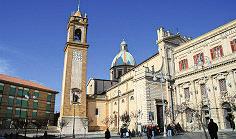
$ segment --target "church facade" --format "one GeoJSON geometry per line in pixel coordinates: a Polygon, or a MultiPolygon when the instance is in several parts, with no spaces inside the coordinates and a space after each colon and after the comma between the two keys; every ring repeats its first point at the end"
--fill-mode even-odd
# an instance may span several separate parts
{"type": "MultiPolygon", "coordinates": [[[[194,39],[189,38],[178,34],[173,34],[163,28],[157,29],[157,44],[159,47],[159,52],[137,65],[128,65],[134,67],[130,70],[125,72],[117,81],[114,85],[108,86],[99,83],[97,79],[91,78],[87,85],[87,103],[88,107],[87,116],[90,121],[89,128],[91,131],[98,130],[103,130],[108,127],[115,130],[121,128],[124,123],[121,118],[126,112],[130,117],[129,129],[139,130],[142,125],[158,125],[163,128],[163,123],[168,124],[173,121],[177,123],[179,122],[184,129],[189,131],[198,130],[202,130],[197,118],[202,112],[202,120],[205,125],[211,117],[218,124],[220,129],[225,129],[230,128],[230,122],[229,117],[234,117],[235,114],[236,84],[236,22],[235,20],[194,39]],[[163,73],[164,82],[152,80],[159,73],[163,73]],[[162,92],[164,96],[165,107],[164,122],[163,119],[163,111],[162,92]],[[103,87],[101,94],[96,88],[103,87]],[[92,101],[94,105],[90,107],[92,101]]],[[[114,82],[113,70],[111,70],[111,74],[110,82],[114,82]]],[[[117,55],[112,62],[111,69],[115,69],[113,66],[117,59],[117,55]]],[[[127,66],[124,56],[122,66],[127,66]]],[[[125,44],[123,40],[121,46],[125,44]]],[[[231,118],[235,123],[235,118],[231,118]]]]}
{"type": "Polygon", "coordinates": [[[113,60],[110,69],[110,79],[102,79],[90,78],[86,85],[86,66],[88,45],[86,39],[88,19],[78,11],[71,16],[68,25],[68,38],[65,50],[64,72],[63,77],[62,94],[61,111],[60,120],[66,120],[70,124],[64,129],[64,133],[72,133],[71,127],[76,127],[76,133],[81,133],[89,131],[98,131],[108,129],[116,131],[125,126],[132,130],[132,129],[140,131],[142,126],[147,125],[157,125],[162,128],[167,124],[173,122],[179,122],[185,130],[199,130],[201,128],[196,119],[197,115],[202,113],[202,120],[205,124],[212,117],[218,124],[220,129],[225,129],[230,127],[230,119],[236,121],[232,118],[235,114],[236,82],[236,20],[219,27],[203,35],[193,39],[178,34],[173,34],[161,27],[157,31],[157,44],[159,48],[158,52],[141,63],[137,64],[134,57],[128,50],[128,44],[123,40],[120,44],[120,50],[113,60]]]}

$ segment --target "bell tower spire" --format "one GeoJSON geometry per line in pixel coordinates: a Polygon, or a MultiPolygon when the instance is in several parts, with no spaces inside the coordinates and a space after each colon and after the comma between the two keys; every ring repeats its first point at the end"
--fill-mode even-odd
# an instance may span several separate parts
{"type": "Polygon", "coordinates": [[[78,0],[78,6],[77,11],[80,11],[80,0],[78,0]]]}
{"type": "Polygon", "coordinates": [[[72,14],[69,18],[67,29],[67,41],[64,50],[65,55],[64,60],[64,66],[62,86],[61,106],[60,115],[60,120],[64,120],[70,123],[62,130],[63,134],[81,134],[87,132],[88,127],[84,128],[83,127],[87,126],[87,121],[88,123],[86,112],[87,114],[86,107],[86,82],[87,74],[86,76],[87,70],[87,51],[89,46],[87,43],[87,36],[88,20],[87,16],[82,14],[79,10],[79,4],[76,12],[72,14]],[[75,127],[73,131],[71,127],[75,127]]]}

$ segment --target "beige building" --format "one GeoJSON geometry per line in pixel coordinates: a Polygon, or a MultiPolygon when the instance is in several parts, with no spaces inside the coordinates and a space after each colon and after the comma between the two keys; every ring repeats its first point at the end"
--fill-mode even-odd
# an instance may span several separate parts
{"type": "Polygon", "coordinates": [[[203,112],[203,120],[206,124],[210,117],[215,120],[221,129],[229,128],[229,123],[225,118],[236,114],[233,110],[235,109],[236,65],[235,61],[236,57],[235,53],[236,49],[236,20],[215,29],[195,39],[188,38],[179,34],[173,34],[161,27],[157,31],[157,44],[160,51],[139,64],[136,63],[134,58],[128,50],[128,44],[123,40],[120,45],[120,50],[113,60],[110,69],[110,80],[91,78],[86,85],[86,71],[87,51],[88,47],[87,40],[87,36],[88,18],[79,11],[71,15],[68,25],[68,37],[65,49],[64,74],[63,75],[62,94],[61,111],[60,120],[64,120],[70,122],[63,131],[65,133],[72,133],[72,127],[75,127],[75,133],[83,133],[89,131],[105,130],[108,126],[112,130],[116,131],[125,126],[132,130],[132,129],[141,131],[141,127],[145,125],[158,125],[162,128],[171,121],[179,122],[185,130],[196,130],[200,129],[195,117],[199,112],[203,112]],[[130,116],[129,122],[124,122],[123,117],[126,113],[130,116]]]}
{"type": "MultiPolygon", "coordinates": [[[[159,52],[141,63],[137,65],[133,64],[129,64],[130,70],[120,72],[121,76],[119,76],[118,72],[114,73],[114,69],[116,70],[127,65],[124,56],[122,57],[119,52],[112,62],[110,77],[110,82],[115,79],[118,82],[114,85],[103,87],[103,93],[99,94],[96,89],[92,89],[95,85],[96,80],[92,79],[88,82],[87,87],[88,100],[87,101],[88,109],[87,113],[89,121],[89,130],[103,130],[107,127],[116,130],[123,126],[120,117],[127,111],[131,118],[129,129],[136,129],[140,130],[141,125],[157,124],[163,128],[162,103],[162,91],[164,94],[164,99],[167,105],[165,112],[165,123],[168,124],[174,119],[176,123],[180,122],[184,129],[191,131],[200,129],[196,116],[202,109],[203,117],[202,121],[206,124],[209,118],[213,118],[218,124],[220,129],[230,128],[229,121],[225,119],[229,115],[235,115],[235,100],[236,94],[235,90],[236,74],[236,53],[236,22],[235,20],[203,35],[195,39],[188,38],[179,34],[173,34],[163,28],[157,30],[158,37],[157,44],[159,47],[159,52]],[[159,72],[163,73],[165,80],[162,88],[159,80],[154,81],[152,77],[157,76],[159,72]],[[119,60],[119,56],[124,60],[120,67],[114,64],[119,60]]],[[[123,40],[120,48],[127,44],[123,40]]]]}
{"type": "Polygon", "coordinates": [[[140,125],[157,124],[157,123],[162,124],[161,117],[162,106],[161,101],[161,94],[166,89],[163,83],[163,90],[160,89],[160,83],[154,82],[150,76],[150,72],[149,69],[156,71],[162,68],[162,64],[156,64],[156,61],[162,61],[160,54],[156,54],[151,57],[143,62],[135,66],[134,58],[132,57],[127,60],[128,55],[132,56],[129,52],[126,56],[123,50],[123,45],[128,46],[125,41],[122,41],[120,46],[121,48],[120,52],[116,55],[112,63],[110,72],[111,78],[115,80],[105,80],[106,82],[107,84],[116,83],[112,86],[101,84],[104,80],[100,79],[90,79],[87,85],[87,103],[88,109],[87,113],[89,122],[89,131],[100,130],[105,130],[108,126],[113,130],[118,130],[118,124],[121,129],[123,123],[120,117],[127,112],[130,116],[130,121],[129,128],[134,130],[140,125]],[[117,71],[120,70],[120,76],[118,71],[114,74],[119,78],[112,78],[115,75],[111,73],[115,70],[117,71]],[[99,88],[99,84],[103,91],[101,94],[96,88],[99,88]],[[158,114],[160,118],[158,120],[157,116],[158,114]],[[125,62],[130,60],[132,62],[125,62]],[[121,52],[124,55],[120,55],[121,52]],[[126,72],[125,69],[129,69],[126,72]],[[126,63],[130,63],[129,65],[126,63]]]}
{"type": "MultiPolygon", "coordinates": [[[[230,128],[230,123],[225,119],[229,115],[235,115],[236,113],[232,110],[235,110],[236,86],[236,25],[236,20],[219,27],[209,32],[174,49],[173,56],[175,60],[175,91],[174,99],[175,105],[182,105],[182,106],[197,110],[203,110],[203,119],[206,124],[210,117],[218,124],[220,129],[230,128]]],[[[177,118],[182,124],[185,129],[194,130],[198,128],[197,120],[193,118],[194,112],[187,112],[182,114],[177,118]]]]}

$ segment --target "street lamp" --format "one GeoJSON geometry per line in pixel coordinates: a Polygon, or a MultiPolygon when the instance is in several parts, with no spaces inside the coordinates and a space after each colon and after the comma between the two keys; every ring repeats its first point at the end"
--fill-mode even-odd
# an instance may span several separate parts
{"type": "MultiPolygon", "coordinates": [[[[24,126],[25,130],[25,138],[27,133],[28,117],[28,111],[26,111],[26,117],[24,126]]],[[[28,100],[31,98],[33,99],[37,98],[34,96],[30,97],[30,95],[25,95],[24,97],[27,101],[28,104],[28,100]]],[[[21,106],[22,108],[22,103],[21,106]]],[[[21,114],[21,109],[20,112],[21,114]]]]}
{"type": "Polygon", "coordinates": [[[203,71],[204,84],[205,84],[204,92],[206,96],[204,97],[207,98],[208,109],[209,115],[209,119],[211,116],[210,105],[207,91],[207,87],[205,79],[206,79],[205,71],[204,67],[204,65],[207,69],[208,68],[212,66],[211,63],[210,58],[207,56],[203,56],[202,54],[202,58],[200,55],[197,60],[197,63],[198,64],[194,65],[196,70],[198,67],[199,65],[203,71]],[[204,59],[206,59],[206,63],[207,65],[205,66],[204,59]]]}
{"type": "Polygon", "coordinates": [[[73,138],[75,138],[75,105],[79,104],[80,102],[80,98],[81,90],[77,88],[73,88],[71,89],[72,97],[72,103],[74,107],[73,106],[74,110],[73,123],[73,138]]]}
{"type": "Polygon", "coordinates": [[[142,110],[139,109],[139,110],[137,110],[137,113],[135,115],[136,116],[136,125],[137,127],[136,127],[137,134],[140,131],[141,132],[141,128],[140,127],[141,126],[141,123],[138,122],[140,120],[139,118],[140,118],[140,116],[142,116],[142,110]],[[139,130],[140,129],[140,130],[139,130]]]}
{"type": "Polygon", "coordinates": [[[120,123],[119,125],[120,118],[119,114],[120,116],[119,107],[119,99],[121,92],[122,91],[118,90],[118,134],[120,134],[119,130],[121,129],[119,129],[120,123]]]}
{"type": "Polygon", "coordinates": [[[154,73],[153,80],[156,81],[158,77],[159,79],[160,77],[160,82],[162,94],[162,98],[163,112],[163,129],[164,127],[163,135],[165,138],[166,134],[165,119],[165,106],[164,97],[164,93],[162,83],[165,81],[163,73],[161,71],[158,73],[154,73]]]}

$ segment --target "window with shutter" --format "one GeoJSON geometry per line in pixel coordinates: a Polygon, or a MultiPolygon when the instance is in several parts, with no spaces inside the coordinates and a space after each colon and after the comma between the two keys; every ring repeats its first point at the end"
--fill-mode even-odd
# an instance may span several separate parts
{"type": "Polygon", "coordinates": [[[224,56],[223,55],[223,50],[222,46],[219,46],[220,52],[220,57],[224,56]]]}
{"type": "Polygon", "coordinates": [[[4,84],[0,83],[0,93],[3,93],[4,88],[4,84]]]}
{"type": "Polygon", "coordinates": [[[214,60],[218,58],[223,57],[223,49],[221,45],[219,46],[217,46],[211,49],[210,49],[212,60],[214,60]]]}
{"type": "Polygon", "coordinates": [[[236,39],[235,39],[230,42],[232,52],[236,52],[236,39]]]}
{"type": "Polygon", "coordinates": [[[210,49],[211,56],[212,60],[215,59],[214,56],[213,49],[210,49]]]}
{"type": "Polygon", "coordinates": [[[195,55],[194,56],[194,65],[196,65],[200,64],[201,61],[204,65],[205,61],[204,58],[204,54],[203,53],[199,53],[195,55]]]}
{"type": "Polygon", "coordinates": [[[194,61],[194,65],[197,65],[197,59],[195,54],[193,57],[194,61]]]}
{"type": "Polygon", "coordinates": [[[179,61],[179,71],[182,71],[182,68],[181,61],[179,61]]]}
{"type": "Polygon", "coordinates": [[[188,68],[188,63],[187,59],[185,59],[186,67],[187,70],[188,68]]]}
{"type": "Polygon", "coordinates": [[[188,69],[188,63],[187,59],[184,59],[179,62],[179,67],[180,71],[188,69]]]}

